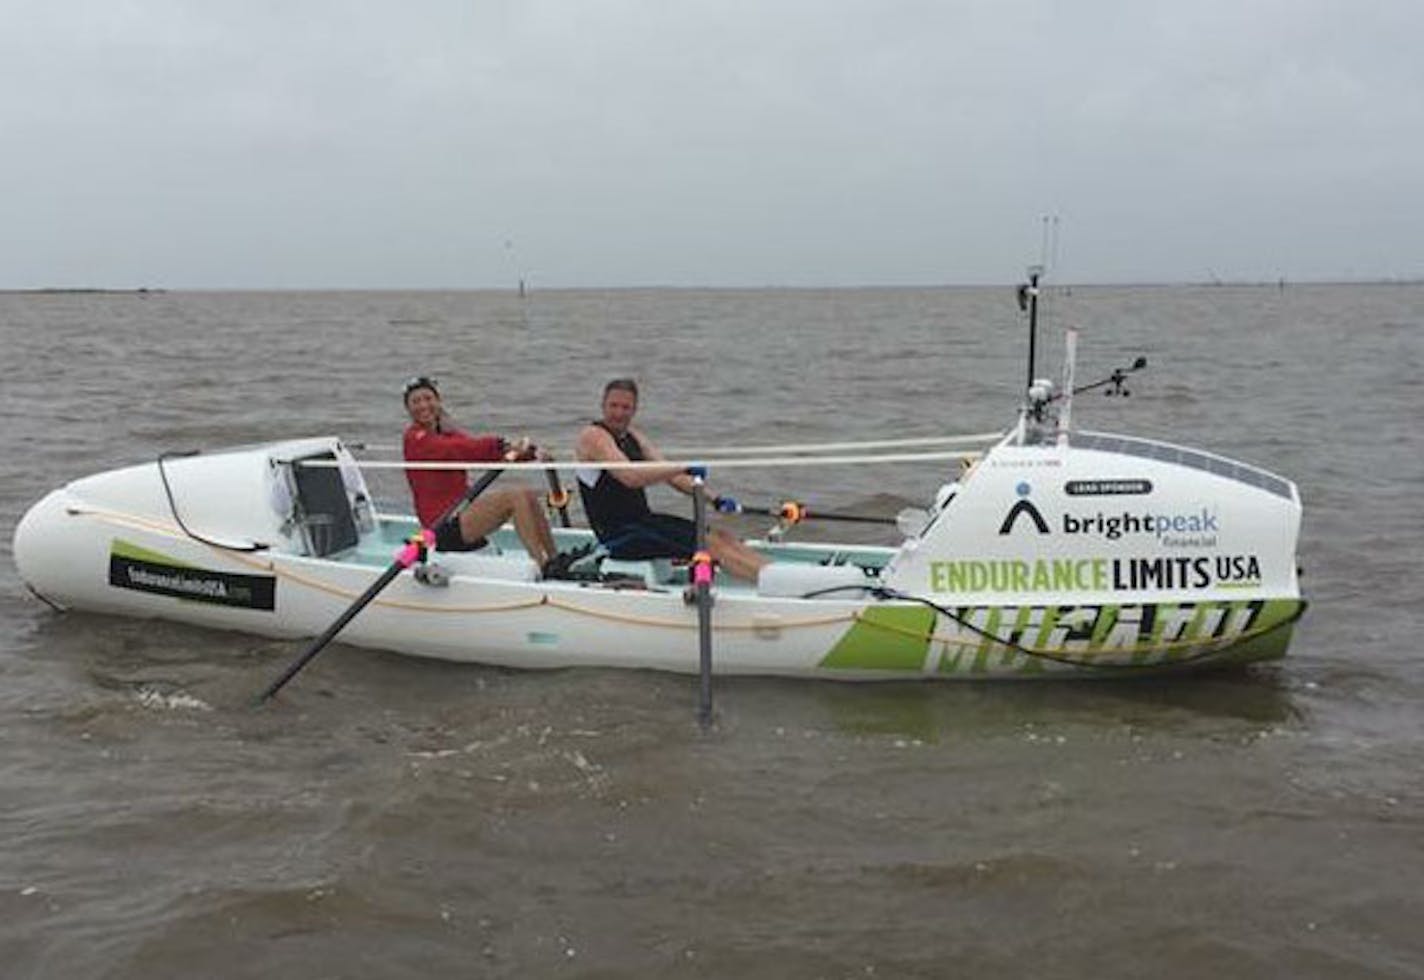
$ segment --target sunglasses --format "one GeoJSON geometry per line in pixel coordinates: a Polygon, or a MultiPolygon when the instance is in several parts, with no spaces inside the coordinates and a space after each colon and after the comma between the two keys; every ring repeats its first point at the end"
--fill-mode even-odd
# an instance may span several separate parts
{"type": "Polygon", "coordinates": [[[421,375],[410,378],[406,381],[403,388],[403,398],[408,398],[409,394],[416,390],[423,388],[427,388],[438,395],[439,391],[434,379],[425,375],[421,375]]]}

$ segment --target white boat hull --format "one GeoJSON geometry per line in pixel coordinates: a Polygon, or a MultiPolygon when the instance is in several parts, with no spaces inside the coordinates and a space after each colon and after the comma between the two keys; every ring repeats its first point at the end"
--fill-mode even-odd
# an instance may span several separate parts
{"type": "MultiPolygon", "coordinates": [[[[857,589],[815,599],[769,595],[719,580],[713,618],[714,672],[845,679],[966,678],[1119,674],[1283,656],[1293,623],[1304,608],[1294,578],[1294,539],[1300,509],[1292,487],[1278,520],[1270,500],[1251,498],[1252,538],[1246,545],[1193,549],[1195,556],[1258,554],[1262,568],[1244,590],[1236,583],[1109,582],[1098,562],[1139,561],[1112,541],[1087,555],[1070,540],[1056,556],[1067,577],[1056,590],[1033,588],[1034,562],[1056,554],[1035,536],[996,533],[1004,519],[1002,481],[1018,479],[1017,448],[992,452],[977,476],[943,504],[937,526],[956,529],[952,540],[936,543],[934,527],[897,549],[847,548],[844,553],[869,569],[824,568],[803,559],[834,554],[835,546],[782,547],[777,556],[795,564],[810,587],[823,581],[878,583],[916,598],[879,597],[857,589]],[[975,520],[989,528],[980,535],[968,529],[975,520]]],[[[57,605],[120,615],[160,618],[272,637],[311,637],[323,632],[384,571],[408,521],[389,515],[338,555],[311,556],[312,527],[294,528],[280,490],[282,469],[292,458],[323,452],[344,463],[351,458],[335,439],[315,439],[168,462],[162,474],[153,463],[79,480],[46,496],[25,515],[15,532],[14,551],[21,575],[38,594],[57,605]],[[234,550],[254,542],[268,546],[260,550],[234,550]]],[[[651,566],[643,582],[539,581],[523,552],[439,556],[451,575],[443,588],[423,584],[407,569],[341,632],[340,642],[433,658],[522,668],[623,667],[698,672],[697,615],[678,582],[658,579],[651,566]]],[[[1165,463],[1140,461],[1132,474],[1120,460],[1109,476],[1147,480],[1165,463]]],[[[559,531],[562,546],[587,537],[587,532],[559,531]]],[[[358,474],[346,473],[348,491],[365,494],[358,474]]],[[[1039,512],[1053,513],[1053,497],[1038,496],[1039,512]]],[[[1103,461],[1083,452],[1081,464],[1101,467],[1103,461]]]]}

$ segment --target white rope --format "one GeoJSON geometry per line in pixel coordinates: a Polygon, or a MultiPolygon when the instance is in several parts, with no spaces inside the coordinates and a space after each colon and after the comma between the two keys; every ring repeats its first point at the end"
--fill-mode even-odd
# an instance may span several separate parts
{"type": "MultiPolygon", "coordinates": [[[[674,447],[666,451],[687,457],[700,456],[742,456],[769,453],[837,452],[860,450],[904,448],[914,446],[925,446],[986,443],[1000,440],[1007,434],[1002,431],[939,437],[925,437],[863,441],[712,447],[674,447]]],[[[393,444],[353,442],[347,444],[350,449],[368,452],[399,452],[403,447],[393,444]]]]}
{"type": "Polygon", "coordinates": [[[741,446],[673,448],[665,451],[689,457],[704,455],[738,456],[774,453],[827,452],[866,449],[892,449],[919,446],[951,445],[967,443],[989,443],[1000,439],[1007,433],[1000,431],[986,433],[939,437],[926,437],[868,441],[741,446]]]}
{"type": "MultiPolygon", "coordinates": [[[[594,462],[571,461],[486,462],[446,461],[355,461],[358,468],[370,470],[451,470],[474,471],[504,470],[513,472],[567,469],[622,470],[704,467],[710,470],[719,469],[766,467],[790,467],[947,461],[952,460],[977,460],[983,453],[975,451],[940,451],[942,452],[807,457],[801,456],[725,459],[594,462]]],[[[339,460],[300,460],[299,467],[338,468],[343,465],[339,460]]]]}

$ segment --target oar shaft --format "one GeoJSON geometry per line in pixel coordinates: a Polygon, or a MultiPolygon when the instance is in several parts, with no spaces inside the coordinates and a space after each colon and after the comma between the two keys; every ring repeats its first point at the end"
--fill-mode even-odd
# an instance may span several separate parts
{"type": "MultiPolygon", "coordinates": [[[[422,545],[414,542],[404,546],[396,558],[374,582],[289,666],[285,672],[259,696],[259,703],[269,700],[309,662],[330,643],[333,638],[388,585],[413,563],[422,545]]],[[[491,470],[482,475],[470,488],[437,519],[435,528],[454,519],[500,475],[501,470],[491,470]]],[[[425,541],[433,541],[433,537],[427,537],[425,541]]]]}
{"type": "Polygon", "coordinates": [[[259,701],[269,700],[333,640],[338,633],[395,578],[407,567],[398,561],[392,563],[378,579],[335,621],[318,637],[308,647],[259,697],[259,701]]]}
{"type": "Polygon", "coordinates": [[[811,511],[806,514],[803,520],[822,520],[853,523],[861,523],[885,525],[894,525],[896,522],[894,518],[832,513],[822,513],[811,511]]]}
{"type": "MultiPolygon", "coordinates": [[[[895,518],[821,512],[803,508],[796,522],[802,522],[808,520],[822,520],[855,523],[862,523],[886,525],[896,524],[895,518]]],[[[782,510],[747,506],[741,506],[740,511],[746,513],[779,518],[785,516],[782,510]]]]}
{"type": "Polygon", "coordinates": [[[699,687],[698,722],[704,732],[711,726],[713,714],[712,663],[712,625],[711,621],[713,600],[711,592],[714,570],[708,551],[707,536],[707,506],[703,491],[704,481],[700,475],[693,475],[693,494],[696,550],[691,570],[692,583],[698,616],[699,660],[699,687]]]}

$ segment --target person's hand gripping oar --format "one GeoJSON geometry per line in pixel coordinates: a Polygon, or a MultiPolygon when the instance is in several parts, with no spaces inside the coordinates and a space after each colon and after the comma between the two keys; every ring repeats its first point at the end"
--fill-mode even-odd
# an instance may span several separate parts
{"type": "MultiPolygon", "coordinates": [[[[434,531],[428,528],[423,528],[404,545],[384,572],[318,637],[306,649],[256,700],[259,705],[269,700],[334,639],[336,635],[403,571],[422,559],[435,540],[434,531]]],[[[455,518],[490,486],[503,470],[498,469],[485,472],[433,525],[438,526],[455,518]]],[[[504,454],[507,462],[515,461],[532,452],[532,447],[522,444],[504,454]]]]}

